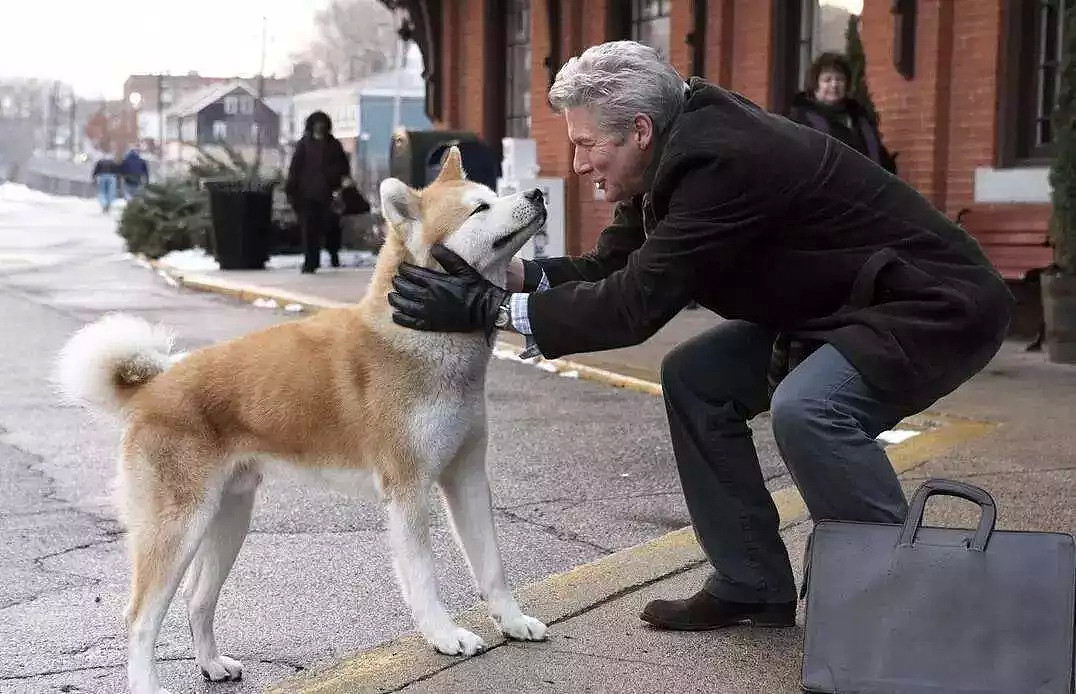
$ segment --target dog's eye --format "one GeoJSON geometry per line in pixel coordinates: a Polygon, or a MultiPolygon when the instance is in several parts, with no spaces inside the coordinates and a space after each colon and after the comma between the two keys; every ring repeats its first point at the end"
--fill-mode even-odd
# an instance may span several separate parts
{"type": "Polygon", "coordinates": [[[482,202],[484,203],[479,203],[479,205],[472,211],[470,216],[480,213],[488,211],[491,209],[489,204],[482,202]]]}

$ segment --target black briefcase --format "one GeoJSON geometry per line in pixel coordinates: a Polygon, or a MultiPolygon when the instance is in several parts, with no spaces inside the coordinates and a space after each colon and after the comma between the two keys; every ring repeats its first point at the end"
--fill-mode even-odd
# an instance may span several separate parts
{"type": "Polygon", "coordinates": [[[969,692],[1069,694],[1073,687],[1076,555],[1073,536],[1062,533],[994,531],[996,511],[992,497],[981,488],[954,481],[933,479],[924,483],[914,494],[905,525],[823,521],[816,525],[810,545],[802,679],[802,688],[810,692],[930,694],[969,692]],[[953,495],[980,505],[981,517],[977,530],[920,527],[926,501],[933,494],[953,495]]]}

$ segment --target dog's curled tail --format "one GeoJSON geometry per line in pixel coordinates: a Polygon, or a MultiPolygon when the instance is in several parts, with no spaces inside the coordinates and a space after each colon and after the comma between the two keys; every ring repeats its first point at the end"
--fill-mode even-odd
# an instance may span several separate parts
{"type": "Polygon", "coordinates": [[[153,325],[142,319],[122,314],[110,314],[82,328],[70,338],[59,353],[53,379],[65,398],[71,401],[105,411],[118,412],[139,388],[167,369],[172,361],[173,336],[166,328],[153,325]]]}

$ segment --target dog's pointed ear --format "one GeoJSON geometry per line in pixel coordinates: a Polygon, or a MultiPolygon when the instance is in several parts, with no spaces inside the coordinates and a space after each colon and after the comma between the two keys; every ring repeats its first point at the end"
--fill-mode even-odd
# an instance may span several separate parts
{"type": "Polygon", "coordinates": [[[385,220],[392,224],[398,224],[409,221],[416,221],[419,217],[418,203],[419,199],[419,194],[397,178],[386,178],[380,185],[379,189],[381,200],[381,211],[385,220]]]}
{"type": "Polygon", "coordinates": [[[441,169],[436,180],[440,182],[451,181],[461,181],[466,179],[466,175],[462,165],[462,158],[458,146],[453,145],[449,150],[443,161],[441,169]]]}

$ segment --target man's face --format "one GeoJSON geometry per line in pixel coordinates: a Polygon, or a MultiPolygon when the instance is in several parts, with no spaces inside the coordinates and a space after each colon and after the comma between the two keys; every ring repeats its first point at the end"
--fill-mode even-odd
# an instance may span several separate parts
{"type": "Polygon", "coordinates": [[[325,137],[327,130],[327,126],[324,121],[319,120],[313,124],[313,133],[314,137],[318,139],[322,139],[325,137]]]}
{"type": "Polygon", "coordinates": [[[596,186],[604,191],[605,199],[614,202],[627,200],[637,194],[644,192],[644,176],[653,154],[651,146],[653,139],[652,125],[646,116],[637,116],[632,130],[620,137],[602,131],[598,126],[595,114],[589,109],[578,107],[565,110],[569,138],[574,147],[573,168],[579,176],[589,175],[596,186]]]}
{"type": "Polygon", "coordinates": [[[816,99],[824,103],[831,104],[835,104],[844,99],[847,93],[847,80],[842,72],[833,70],[827,70],[820,73],[816,93],[816,99]]]}

